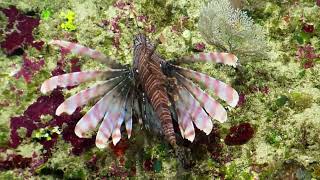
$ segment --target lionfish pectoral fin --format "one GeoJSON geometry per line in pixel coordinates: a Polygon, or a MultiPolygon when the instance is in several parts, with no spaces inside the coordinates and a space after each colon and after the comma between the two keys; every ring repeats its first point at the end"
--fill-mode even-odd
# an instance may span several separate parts
{"type": "Polygon", "coordinates": [[[132,90],[129,95],[127,99],[125,110],[126,113],[125,114],[124,121],[125,119],[125,127],[127,132],[128,138],[128,140],[131,136],[132,130],[132,118],[133,102],[133,94],[132,90]]]}
{"type": "Polygon", "coordinates": [[[109,80],[103,82],[103,83],[95,85],[93,87],[83,90],[72,96],[68,98],[61,104],[59,106],[56,111],[56,115],[58,116],[62,114],[63,113],[71,114],[75,111],[77,107],[81,107],[83,105],[87,104],[90,100],[102,95],[106,93],[115,87],[123,78],[121,77],[117,77],[109,80]]]}
{"type": "Polygon", "coordinates": [[[112,141],[115,146],[120,140],[121,138],[121,132],[120,128],[122,124],[125,120],[126,114],[127,114],[128,102],[129,97],[130,89],[129,89],[124,97],[123,96],[119,108],[119,115],[118,119],[114,119],[114,127],[115,127],[112,133],[112,141]]]}
{"type": "Polygon", "coordinates": [[[189,112],[186,112],[186,110],[182,102],[178,101],[177,103],[176,101],[176,110],[178,118],[178,123],[181,134],[182,137],[189,140],[189,141],[193,142],[193,141],[195,137],[195,133],[190,114],[189,112]]]}
{"type": "Polygon", "coordinates": [[[124,120],[125,116],[125,103],[129,89],[127,86],[128,82],[129,81],[125,81],[118,89],[115,93],[117,94],[111,97],[115,100],[109,102],[110,104],[106,110],[106,112],[102,122],[99,128],[96,139],[96,146],[99,148],[105,148],[110,137],[112,137],[113,144],[115,145],[120,141],[121,137],[121,133],[120,128],[124,120]],[[124,91],[125,93],[122,92],[124,91]]]}
{"type": "Polygon", "coordinates": [[[138,99],[139,107],[141,113],[139,118],[141,118],[144,128],[156,135],[163,135],[162,127],[158,116],[154,110],[151,104],[145,94],[140,92],[139,95],[139,101],[138,99]]]}
{"type": "Polygon", "coordinates": [[[87,132],[96,128],[96,127],[101,120],[103,118],[110,107],[109,103],[114,99],[116,95],[116,90],[117,92],[122,85],[126,82],[123,79],[120,83],[115,85],[108,93],[104,95],[102,99],[101,99],[84,115],[78,122],[75,128],[75,134],[79,137],[81,138],[87,132]]]}
{"type": "Polygon", "coordinates": [[[178,92],[179,94],[179,99],[177,102],[178,107],[181,114],[190,114],[190,117],[193,122],[196,126],[196,127],[207,134],[207,135],[211,133],[213,126],[213,124],[209,115],[205,112],[203,108],[198,101],[194,98],[192,94],[188,92],[188,90],[183,87],[181,88],[180,88],[178,92]]]}
{"type": "Polygon", "coordinates": [[[103,71],[88,71],[86,72],[76,72],[60,75],[52,77],[43,82],[43,83],[41,86],[40,91],[45,94],[49,92],[58,87],[61,87],[74,86],[84,82],[90,81],[101,77],[105,74],[104,73],[103,71]]]}
{"type": "Polygon", "coordinates": [[[230,53],[210,52],[212,53],[201,53],[189,56],[186,56],[181,58],[174,61],[172,62],[175,64],[186,64],[196,62],[218,63],[220,63],[236,67],[237,65],[238,58],[234,55],[230,53]]]}
{"type": "Polygon", "coordinates": [[[175,67],[177,72],[184,77],[186,77],[194,80],[199,83],[203,83],[207,89],[209,89],[213,90],[214,94],[216,95],[223,100],[229,105],[232,107],[234,107],[237,105],[239,98],[237,91],[230,86],[223,82],[209,76],[205,74],[188,69],[176,66],[175,67]]]}
{"type": "Polygon", "coordinates": [[[176,76],[176,77],[181,84],[187,89],[200,104],[212,118],[217,120],[222,123],[226,121],[227,119],[227,113],[226,111],[221,104],[214,99],[202,90],[191,81],[185,78],[181,75],[177,73],[176,76]]]}
{"type": "Polygon", "coordinates": [[[98,51],[84,46],[80,44],[70,42],[62,40],[53,40],[48,43],[50,44],[55,45],[66,49],[72,53],[76,55],[83,56],[87,56],[91,58],[95,59],[110,66],[112,68],[122,68],[123,66],[114,60],[108,57],[102,53],[98,51]]]}

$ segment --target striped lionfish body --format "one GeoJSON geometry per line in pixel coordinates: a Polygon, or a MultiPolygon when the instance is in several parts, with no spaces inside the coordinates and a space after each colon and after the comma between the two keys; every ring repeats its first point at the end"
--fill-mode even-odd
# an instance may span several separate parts
{"type": "Polygon", "coordinates": [[[136,74],[138,83],[142,85],[143,90],[146,94],[147,98],[151,104],[159,119],[165,136],[171,145],[175,145],[176,142],[171,115],[169,108],[169,100],[165,86],[165,81],[164,83],[166,77],[162,71],[160,62],[156,61],[151,57],[155,49],[154,45],[149,42],[144,35],[140,34],[135,37],[134,42],[134,62],[133,67],[136,67],[136,74]]]}
{"type": "Polygon", "coordinates": [[[114,145],[120,142],[123,123],[129,139],[133,128],[132,114],[136,114],[141,118],[146,128],[152,130],[153,132],[163,134],[172,146],[176,146],[176,132],[174,132],[173,121],[176,121],[179,126],[181,136],[186,139],[192,142],[195,137],[195,127],[209,135],[213,127],[212,118],[224,123],[227,119],[227,112],[220,103],[201,89],[195,83],[202,83],[207,89],[211,89],[215,95],[226,102],[229,106],[236,107],[239,98],[238,93],[230,86],[205,74],[181,67],[176,64],[181,63],[190,63],[197,62],[220,63],[228,65],[236,66],[237,59],[233,54],[216,52],[210,53],[203,53],[181,58],[171,62],[165,60],[155,51],[155,47],[144,34],[140,34],[134,37],[134,53],[133,66],[128,68],[118,63],[114,60],[97,51],[78,44],[60,40],[53,40],[51,44],[67,49],[72,53],[81,56],[86,56],[99,61],[112,68],[104,71],[92,71],[76,72],[52,77],[44,82],[41,87],[41,92],[46,93],[57,87],[67,87],[94,80],[99,80],[99,83],[68,98],[57,108],[56,115],[60,115],[63,113],[72,114],[77,108],[82,106],[95,99],[100,98],[92,108],[80,119],[75,128],[75,134],[79,137],[84,137],[87,132],[97,129],[96,144],[97,148],[105,148],[111,138],[114,145]],[[174,79],[174,83],[169,86],[167,81],[174,79]]]}

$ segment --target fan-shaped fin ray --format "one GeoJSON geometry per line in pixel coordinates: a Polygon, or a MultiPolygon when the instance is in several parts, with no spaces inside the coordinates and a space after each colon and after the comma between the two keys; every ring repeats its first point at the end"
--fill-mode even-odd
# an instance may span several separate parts
{"type": "Polygon", "coordinates": [[[203,109],[198,101],[183,87],[179,89],[179,100],[177,100],[182,102],[182,106],[179,107],[183,107],[184,111],[182,111],[183,115],[185,113],[189,113],[192,119],[192,120],[198,129],[202,130],[204,132],[208,135],[211,131],[213,127],[213,124],[210,117],[208,115],[203,109]]]}
{"type": "Polygon", "coordinates": [[[89,71],[85,72],[75,72],[61,75],[52,77],[46,80],[42,85],[40,89],[42,93],[46,93],[51,91],[57,87],[64,87],[77,85],[84,82],[99,78],[103,76],[104,72],[102,71],[89,71]]]}
{"type": "Polygon", "coordinates": [[[76,109],[76,108],[86,104],[92,99],[99,96],[103,95],[112,89],[122,80],[123,80],[123,77],[116,77],[104,82],[100,84],[98,84],[90,88],[83,90],[72,96],[68,98],[61,104],[59,106],[56,111],[56,115],[58,116],[62,114],[63,113],[72,114],[76,109]]]}
{"type": "Polygon", "coordinates": [[[99,128],[96,138],[96,146],[99,148],[105,148],[110,137],[112,134],[112,139],[114,144],[116,144],[121,138],[120,128],[122,123],[124,119],[124,103],[126,95],[125,95],[128,90],[128,86],[127,88],[128,81],[127,81],[122,85],[122,89],[118,89],[115,95],[113,95],[114,101],[109,101],[110,105],[106,110],[106,112],[102,122],[99,128]]]}
{"type": "Polygon", "coordinates": [[[191,81],[185,78],[181,75],[180,74],[176,74],[176,76],[178,80],[187,90],[193,94],[194,98],[198,100],[200,104],[212,118],[217,120],[222,123],[223,121],[224,123],[227,119],[227,113],[226,111],[220,103],[215,100],[198,87],[191,81]]]}
{"type": "Polygon", "coordinates": [[[76,72],[71,73],[55,76],[50,78],[45,81],[42,85],[40,89],[42,93],[45,93],[49,92],[58,87],[62,87],[73,86],[77,85],[81,83],[97,79],[104,79],[104,80],[116,77],[121,75],[125,73],[127,71],[123,70],[109,70],[107,71],[96,71],[76,72]]]}
{"type": "Polygon", "coordinates": [[[94,129],[103,117],[110,106],[110,102],[116,97],[117,92],[122,85],[127,81],[124,80],[121,82],[110,91],[93,106],[78,122],[75,128],[75,134],[79,137],[81,138],[86,132],[94,129]]]}
{"type": "Polygon", "coordinates": [[[179,102],[176,102],[177,108],[176,106],[177,110],[178,122],[182,137],[189,140],[190,142],[194,142],[193,141],[195,137],[195,132],[194,128],[189,111],[187,112],[185,112],[185,107],[182,103],[182,102],[177,101],[179,102]]]}
{"type": "Polygon", "coordinates": [[[192,79],[199,83],[199,82],[203,83],[206,87],[207,88],[213,90],[214,94],[216,95],[223,100],[227,102],[227,104],[233,107],[237,105],[239,98],[237,91],[230,86],[223,82],[209,76],[205,74],[188,69],[180,67],[174,66],[177,68],[177,72],[185,77],[192,79]]]}
{"type": "Polygon", "coordinates": [[[119,68],[123,66],[114,60],[108,57],[102,53],[98,51],[84,46],[80,44],[70,42],[62,40],[53,40],[48,43],[54,45],[59,46],[68,50],[72,53],[76,55],[85,56],[87,56],[91,58],[96,59],[105,64],[113,68],[119,68]]]}
{"type": "Polygon", "coordinates": [[[119,115],[118,119],[114,119],[114,129],[112,133],[112,140],[114,145],[115,145],[120,141],[121,137],[121,133],[120,128],[125,119],[126,114],[127,112],[126,110],[127,102],[130,90],[128,90],[126,96],[122,97],[122,100],[120,108],[116,113],[120,113],[120,117],[119,115]]]}
{"type": "Polygon", "coordinates": [[[129,139],[131,137],[132,129],[132,112],[133,106],[132,108],[133,104],[133,95],[132,93],[134,92],[130,92],[129,96],[126,103],[125,112],[126,110],[125,117],[125,126],[127,133],[129,139]]]}
{"type": "Polygon", "coordinates": [[[216,63],[220,63],[233,66],[235,67],[237,64],[238,58],[234,55],[230,53],[211,52],[209,53],[201,53],[189,56],[183,57],[175,61],[175,63],[184,63],[201,62],[216,63]]]}

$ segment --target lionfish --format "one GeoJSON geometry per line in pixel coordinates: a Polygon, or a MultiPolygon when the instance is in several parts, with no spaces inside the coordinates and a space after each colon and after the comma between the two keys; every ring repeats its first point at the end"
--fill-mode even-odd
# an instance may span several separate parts
{"type": "Polygon", "coordinates": [[[69,42],[61,40],[53,40],[49,43],[68,50],[75,55],[86,56],[99,61],[105,64],[110,68],[104,71],[95,71],[75,72],[52,77],[44,82],[41,87],[41,93],[47,93],[58,87],[65,87],[78,85],[82,83],[94,80],[100,80],[100,83],[81,91],[65,100],[56,110],[56,115],[61,115],[62,113],[71,114],[79,107],[85,105],[91,100],[101,97],[96,103],[77,123],[75,129],[75,133],[79,138],[84,137],[86,133],[95,129],[100,124],[96,137],[96,146],[99,148],[106,148],[110,138],[115,146],[121,139],[121,127],[124,122],[128,138],[131,136],[133,124],[133,115],[137,115],[147,129],[151,129],[155,132],[164,135],[166,139],[173,147],[177,146],[176,134],[174,131],[173,121],[176,121],[180,130],[181,137],[186,139],[192,142],[195,137],[195,126],[208,135],[212,131],[213,125],[212,118],[222,123],[227,120],[227,112],[221,104],[197,86],[194,82],[201,83],[208,89],[213,90],[214,94],[223,100],[229,105],[233,107],[237,105],[239,97],[237,91],[230,86],[220,81],[205,74],[178,66],[178,64],[199,62],[216,63],[220,63],[233,66],[237,66],[237,58],[234,54],[214,52],[198,54],[180,58],[172,61],[167,61],[160,56],[156,51],[156,45],[152,43],[144,34],[139,34],[134,37],[133,66],[129,67],[121,64],[100,52],[76,43],[69,42]]]}

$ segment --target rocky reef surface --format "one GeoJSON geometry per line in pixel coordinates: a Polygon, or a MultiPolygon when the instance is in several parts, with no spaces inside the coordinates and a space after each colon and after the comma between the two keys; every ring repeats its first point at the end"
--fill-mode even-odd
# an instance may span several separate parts
{"type": "MultiPolygon", "coordinates": [[[[53,179],[60,178],[67,179],[152,178],[157,179],[166,178],[193,179],[198,177],[204,179],[320,179],[320,19],[320,0],[282,1],[262,1],[244,0],[234,5],[240,8],[250,19],[231,21],[234,31],[209,33],[213,30],[198,22],[207,14],[201,14],[201,9],[207,5],[203,1],[168,0],[143,0],[139,1],[125,0],[49,1],[45,0],[1,0],[0,5],[0,169],[0,179],[31,179],[38,178],[53,179]],[[89,107],[78,108],[72,115],[55,116],[55,110],[65,99],[83,87],[68,87],[69,90],[59,88],[46,95],[41,94],[39,90],[42,82],[52,76],[66,73],[92,69],[105,69],[104,65],[91,59],[76,57],[63,50],[51,46],[47,43],[53,39],[62,39],[79,43],[99,50],[125,64],[132,64],[132,37],[139,32],[143,32],[154,41],[159,39],[158,51],[168,60],[194,53],[227,50],[238,56],[241,66],[236,68],[213,64],[197,64],[188,67],[207,74],[231,84],[241,95],[237,107],[228,109],[228,122],[221,124],[215,121],[213,130],[209,136],[197,130],[195,141],[191,143],[185,139],[183,146],[189,148],[191,153],[191,163],[187,170],[180,167],[172,149],[164,139],[153,136],[139,124],[135,124],[131,138],[123,137],[119,144],[102,150],[95,147],[95,135],[87,138],[78,138],[74,133],[75,125],[89,107]],[[260,27],[256,31],[251,29],[250,21],[260,27]],[[211,36],[220,41],[210,41],[211,36]]],[[[228,30],[221,13],[220,21],[211,17],[208,22],[215,23],[222,29],[228,30]]],[[[223,12],[223,7],[217,6],[217,12],[223,12]]]]}

